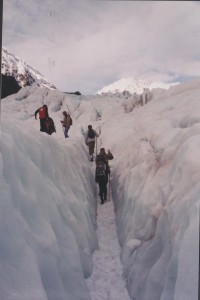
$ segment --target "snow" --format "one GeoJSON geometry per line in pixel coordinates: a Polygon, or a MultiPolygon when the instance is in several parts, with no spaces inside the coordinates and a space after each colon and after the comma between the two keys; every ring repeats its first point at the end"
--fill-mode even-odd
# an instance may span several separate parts
{"type": "Polygon", "coordinates": [[[154,90],[148,104],[129,105],[132,100],[112,95],[81,96],[67,95],[55,90],[37,87],[24,87],[16,94],[1,100],[0,214],[0,294],[2,300],[63,300],[98,300],[108,299],[161,300],[198,299],[199,231],[200,165],[199,158],[200,138],[200,79],[186,84],[181,84],[161,92],[154,90]],[[111,202],[100,205],[94,175],[94,164],[89,161],[88,149],[84,143],[84,134],[89,123],[101,134],[97,141],[98,152],[101,147],[109,148],[115,157],[111,162],[111,202]],[[43,104],[48,104],[49,112],[56,125],[56,132],[50,136],[39,131],[39,120],[35,120],[34,111],[43,104]],[[69,131],[70,139],[65,139],[60,122],[64,110],[69,111],[73,120],[73,124],[69,131]]]}
{"type": "Polygon", "coordinates": [[[103,205],[99,207],[98,212],[97,233],[99,244],[99,248],[95,252],[93,256],[93,262],[94,266],[92,276],[89,278],[87,283],[90,290],[91,298],[94,300],[101,300],[105,299],[116,300],[130,300],[128,293],[125,286],[125,281],[122,280],[123,276],[123,272],[122,267],[120,260],[120,249],[117,237],[115,219],[115,215],[112,202],[108,202],[103,205]]]}
{"type": "Polygon", "coordinates": [[[140,94],[142,94],[144,90],[145,89],[149,89],[151,92],[151,90],[156,88],[165,89],[167,90],[168,89],[172,86],[179,84],[178,82],[169,83],[159,82],[153,82],[145,80],[138,80],[134,78],[129,77],[127,78],[123,78],[112,83],[104,87],[95,94],[103,94],[111,92],[112,93],[122,93],[123,91],[127,91],[133,94],[135,93],[140,94]]]}
{"type": "Polygon", "coordinates": [[[6,75],[13,76],[21,87],[29,86],[34,84],[35,85],[43,87],[46,87],[50,89],[56,89],[55,86],[42,76],[39,71],[32,67],[23,60],[17,57],[6,49],[2,47],[2,65],[1,72],[6,75]]]}

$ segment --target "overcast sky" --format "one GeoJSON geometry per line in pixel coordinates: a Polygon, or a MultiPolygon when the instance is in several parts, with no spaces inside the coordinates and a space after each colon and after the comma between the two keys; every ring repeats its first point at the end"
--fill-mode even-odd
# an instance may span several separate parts
{"type": "Polygon", "coordinates": [[[92,94],[106,85],[125,77],[131,77],[156,81],[183,81],[200,75],[200,2],[186,1],[137,1],[71,0],[4,0],[3,21],[3,45],[7,50],[21,58],[37,69],[61,91],[79,91],[84,94],[92,94]]]}

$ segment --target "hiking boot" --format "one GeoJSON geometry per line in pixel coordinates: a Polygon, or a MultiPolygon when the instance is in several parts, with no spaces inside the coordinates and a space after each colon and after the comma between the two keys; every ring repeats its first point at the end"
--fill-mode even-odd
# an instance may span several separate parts
{"type": "Polygon", "coordinates": [[[102,205],[104,202],[103,196],[100,196],[101,202],[102,205]]]}

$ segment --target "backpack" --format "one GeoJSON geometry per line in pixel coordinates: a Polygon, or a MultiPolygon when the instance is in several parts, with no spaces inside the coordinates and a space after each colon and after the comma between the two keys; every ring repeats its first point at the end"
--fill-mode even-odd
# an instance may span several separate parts
{"type": "Polygon", "coordinates": [[[91,139],[95,138],[95,133],[93,129],[89,129],[88,134],[88,138],[92,138],[91,139]]]}
{"type": "Polygon", "coordinates": [[[55,125],[53,119],[49,117],[46,121],[45,119],[45,123],[46,131],[50,136],[53,132],[56,132],[55,125]]]}
{"type": "Polygon", "coordinates": [[[99,176],[106,176],[106,166],[104,162],[101,161],[97,163],[96,170],[96,175],[99,176]]]}
{"type": "Polygon", "coordinates": [[[46,108],[42,107],[39,109],[39,118],[41,119],[45,119],[43,118],[47,117],[47,113],[46,108]]]}

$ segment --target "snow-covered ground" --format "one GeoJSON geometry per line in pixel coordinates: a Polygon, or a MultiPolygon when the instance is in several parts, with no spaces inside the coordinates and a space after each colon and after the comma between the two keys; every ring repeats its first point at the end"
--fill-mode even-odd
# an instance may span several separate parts
{"type": "MultiPolygon", "coordinates": [[[[72,300],[109,299],[126,284],[131,300],[198,300],[199,230],[200,167],[199,153],[200,143],[200,80],[186,84],[177,86],[161,93],[154,92],[152,99],[144,106],[133,109],[132,100],[108,96],[82,96],[66,95],[58,91],[35,87],[27,87],[1,101],[0,216],[0,300],[72,300]],[[98,150],[102,147],[110,149],[114,156],[114,160],[110,162],[112,173],[111,185],[117,229],[121,251],[114,238],[115,230],[111,202],[97,208],[96,197],[97,190],[94,178],[94,164],[88,161],[88,150],[84,143],[84,133],[90,123],[100,134],[97,145],[98,150]],[[119,252],[123,267],[123,275],[119,276],[122,267],[115,256],[114,264],[116,268],[116,278],[113,271],[109,278],[116,282],[109,286],[103,276],[95,280],[99,268],[98,252],[108,244],[110,234],[109,249],[113,247],[113,256],[119,252]],[[55,122],[57,132],[49,136],[39,131],[39,121],[34,119],[34,111],[44,103],[48,105],[50,115],[55,122]],[[73,121],[69,134],[70,138],[65,140],[60,122],[64,110],[70,111],[73,121]],[[107,227],[103,221],[108,218],[107,227]],[[97,286],[90,285],[95,281],[97,286]]],[[[100,258],[103,271],[109,268],[110,258],[104,253],[100,258]]]]}
{"type": "Polygon", "coordinates": [[[87,282],[90,292],[92,300],[101,300],[105,299],[116,300],[130,300],[123,278],[123,273],[122,266],[120,260],[120,249],[116,230],[116,226],[114,209],[112,199],[106,203],[99,206],[98,210],[97,225],[97,234],[99,243],[99,247],[95,252],[93,256],[93,262],[94,266],[93,269],[92,276],[88,278],[87,282]]]}

